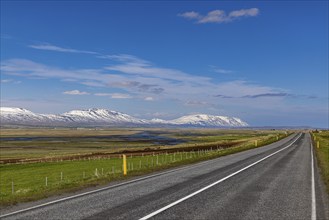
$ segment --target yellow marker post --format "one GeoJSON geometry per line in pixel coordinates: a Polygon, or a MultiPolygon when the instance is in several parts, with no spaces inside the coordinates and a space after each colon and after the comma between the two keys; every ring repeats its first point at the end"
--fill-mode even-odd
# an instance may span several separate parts
{"type": "Polygon", "coordinates": [[[276,136],[277,141],[280,139],[278,138],[280,137],[276,136]]]}
{"type": "Polygon", "coordinates": [[[255,145],[257,148],[258,145],[257,140],[255,140],[255,145]]]}
{"type": "Polygon", "coordinates": [[[127,162],[126,155],[123,154],[122,157],[123,155],[123,174],[126,175],[127,175],[127,162]]]}
{"type": "Polygon", "coordinates": [[[317,143],[317,148],[320,148],[320,144],[318,140],[317,143]]]}

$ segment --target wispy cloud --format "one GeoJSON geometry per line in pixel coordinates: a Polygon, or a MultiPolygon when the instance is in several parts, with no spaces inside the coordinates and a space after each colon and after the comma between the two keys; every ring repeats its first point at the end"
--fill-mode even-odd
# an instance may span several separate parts
{"type": "Polygon", "coordinates": [[[77,90],[72,90],[70,91],[64,91],[63,94],[70,95],[89,95],[89,93],[87,92],[85,92],[77,90]]]}
{"type": "Polygon", "coordinates": [[[43,44],[38,44],[28,45],[28,47],[35,49],[44,50],[60,52],[71,53],[75,53],[92,54],[99,54],[96,52],[83,50],[79,50],[70,48],[65,48],[57,46],[47,43],[41,43],[43,44]]]}
{"type": "Polygon", "coordinates": [[[144,100],[147,101],[154,101],[155,99],[154,98],[149,96],[150,97],[145,97],[144,100]]]}
{"type": "Polygon", "coordinates": [[[130,64],[132,65],[143,66],[147,65],[146,66],[151,64],[150,62],[137,57],[132,55],[126,54],[117,54],[115,55],[104,55],[96,56],[99,58],[108,59],[130,64]]]}
{"type": "Polygon", "coordinates": [[[10,79],[4,79],[0,81],[2,82],[0,83],[9,83],[13,81],[10,79]]]}
{"type": "Polygon", "coordinates": [[[194,100],[190,100],[186,102],[185,105],[188,106],[211,106],[211,104],[205,101],[194,100]]]}
{"type": "Polygon", "coordinates": [[[209,66],[213,72],[219,73],[222,74],[229,74],[234,73],[234,71],[221,68],[213,65],[209,65],[209,66]]]}
{"type": "Polygon", "coordinates": [[[132,98],[131,95],[127,94],[117,93],[113,93],[111,96],[111,98],[116,99],[128,99],[132,98]]]}
{"type": "Polygon", "coordinates": [[[214,10],[209,12],[205,15],[200,14],[199,12],[191,11],[178,14],[178,16],[191,20],[195,20],[197,24],[212,23],[221,23],[230,22],[240,18],[247,17],[254,17],[258,15],[259,13],[259,9],[257,8],[251,8],[249,9],[244,9],[232,11],[227,14],[225,11],[221,10],[214,10]]]}
{"type": "Polygon", "coordinates": [[[98,96],[107,96],[112,98],[113,99],[129,99],[133,97],[129,94],[121,93],[97,93],[93,95],[98,96]]]}
{"type": "Polygon", "coordinates": [[[287,93],[281,92],[277,93],[265,93],[253,95],[248,95],[241,97],[244,98],[256,98],[271,97],[285,97],[290,96],[292,95],[287,93]]]}
{"type": "Polygon", "coordinates": [[[21,82],[22,81],[18,81],[11,79],[3,79],[2,78],[1,83],[7,83],[20,84],[21,82]]]}
{"type": "MultiPolygon", "coordinates": [[[[212,78],[194,75],[175,69],[159,67],[148,61],[132,56],[124,56],[116,55],[117,63],[101,67],[97,69],[68,69],[50,66],[23,59],[14,59],[6,60],[1,62],[1,73],[7,75],[13,75],[22,77],[46,79],[47,78],[56,78],[61,80],[70,79],[70,83],[74,82],[91,87],[97,87],[105,92],[97,94],[99,96],[107,96],[113,98],[125,98],[138,97],[146,101],[159,100],[170,100],[183,105],[196,106],[206,104],[200,102],[208,102],[207,106],[222,105],[227,106],[231,105],[248,106],[253,106],[261,100],[265,104],[260,106],[275,107],[280,100],[273,96],[268,95],[267,99],[245,98],[256,96],[260,94],[268,94],[287,93],[283,89],[264,86],[246,81],[231,81],[218,83],[214,82],[212,78]],[[246,97],[238,102],[229,101],[228,97],[246,97]],[[117,94],[107,92],[115,89],[120,89],[125,92],[117,94]],[[220,94],[222,99],[219,103],[220,96],[215,96],[220,94]]],[[[83,92],[73,90],[66,93],[77,95],[83,92]]]]}
{"type": "Polygon", "coordinates": [[[319,99],[319,97],[314,95],[309,95],[293,94],[285,92],[275,92],[271,93],[260,93],[251,95],[237,96],[230,96],[224,95],[218,94],[220,95],[215,95],[215,97],[226,99],[234,99],[234,98],[238,99],[242,99],[244,98],[249,99],[268,98],[277,98],[275,97],[281,98],[279,97],[283,98],[287,97],[294,98],[315,99],[319,99]]]}

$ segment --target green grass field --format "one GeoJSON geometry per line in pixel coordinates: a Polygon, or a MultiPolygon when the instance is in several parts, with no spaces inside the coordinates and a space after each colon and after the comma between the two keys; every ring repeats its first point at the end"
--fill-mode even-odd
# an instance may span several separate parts
{"type": "Polygon", "coordinates": [[[329,131],[323,131],[319,133],[318,132],[314,132],[312,133],[313,139],[313,143],[317,158],[318,164],[321,170],[321,173],[324,181],[326,185],[327,191],[329,194],[329,131]],[[318,149],[317,145],[319,141],[319,147],[318,149]]]}
{"type": "Polygon", "coordinates": [[[132,130],[105,130],[99,131],[58,130],[54,132],[49,130],[44,131],[32,130],[6,130],[1,133],[1,138],[15,137],[11,140],[1,141],[0,147],[1,153],[1,159],[10,158],[29,158],[60,157],[64,155],[103,152],[123,151],[127,147],[117,147],[126,145],[135,150],[140,148],[155,149],[144,155],[127,154],[128,175],[124,177],[122,173],[122,158],[111,158],[93,157],[78,159],[71,161],[54,160],[53,162],[26,163],[16,164],[0,164],[0,194],[1,200],[0,205],[8,205],[24,201],[30,201],[90,186],[104,184],[110,181],[126,178],[184,164],[205,160],[253,148],[255,147],[255,140],[257,140],[258,147],[273,142],[286,136],[285,132],[279,131],[198,130],[162,130],[154,129],[150,131],[157,134],[161,137],[165,136],[171,139],[183,140],[183,142],[175,145],[160,145],[144,138],[131,140],[120,145],[112,144],[121,140],[116,137],[124,135],[135,135],[146,130],[136,129],[132,130]],[[91,138],[96,139],[101,136],[99,142],[103,142],[105,149],[88,147],[91,138]],[[40,141],[16,141],[16,137],[50,137],[49,139],[40,141]],[[60,141],[64,139],[69,140],[74,139],[73,144],[61,145],[52,145],[54,140],[60,141]],[[105,138],[110,133],[115,135],[105,138]],[[145,141],[145,145],[140,143],[145,141]],[[31,148],[32,144],[36,148],[31,148]],[[170,153],[165,153],[167,149],[170,153]]]}

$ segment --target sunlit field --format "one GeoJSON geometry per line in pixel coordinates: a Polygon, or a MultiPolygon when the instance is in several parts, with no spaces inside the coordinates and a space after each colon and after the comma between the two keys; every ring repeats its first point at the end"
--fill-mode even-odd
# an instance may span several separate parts
{"type": "Polygon", "coordinates": [[[0,145],[1,153],[0,164],[1,176],[0,185],[1,205],[7,205],[22,201],[30,201],[65,192],[80,189],[84,187],[104,184],[111,181],[152,172],[176,166],[214,158],[225,155],[265,145],[283,138],[289,134],[284,131],[231,130],[206,129],[204,130],[190,129],[102,129],[2,129],[1,134],[1,141],[0,145]],[[128,176],[124,176],[122,172],[122,154],[127,155],[128,176]]]}

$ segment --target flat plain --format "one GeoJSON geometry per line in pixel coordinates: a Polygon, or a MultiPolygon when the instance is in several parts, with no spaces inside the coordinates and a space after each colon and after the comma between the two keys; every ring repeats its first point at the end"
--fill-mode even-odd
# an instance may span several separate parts
{"type": "Polygon", "coordinates": [[[1,207],[25,201],[30,201],[79,189],[90,186],[105,184],[112,181],[152,172],[172,167],[209,159],[265,145],[281,139],[289,134],[285,131],[261,130],[234,130],[212,129],[151,129],[133,128],[125,129],[121,128],[113,129],[75,129],[22,128],[18,129],[1,129],[0,144],[0,170],[1,176],[0,185],[1,207]],[[122,172],[122,154],[127,155],[128,176],[124,176],[122,172]]]}

